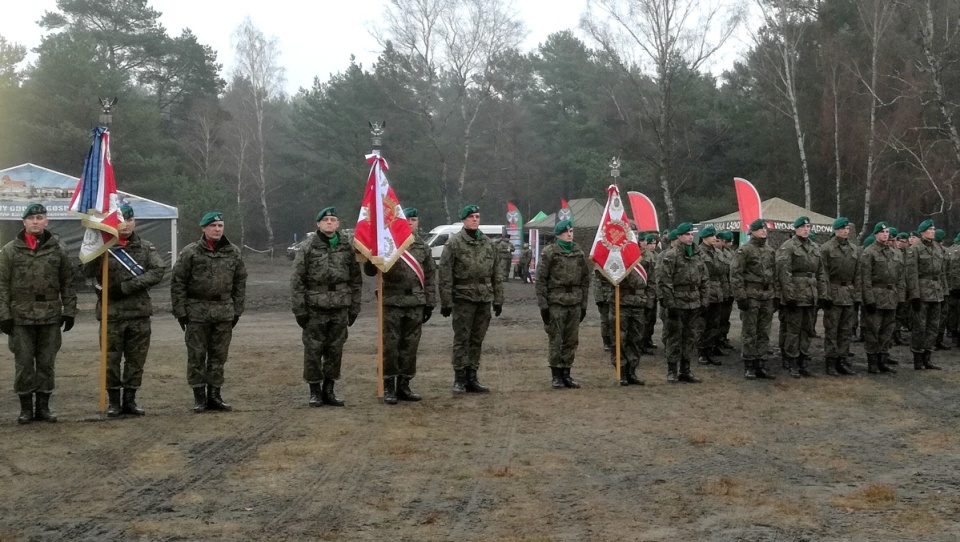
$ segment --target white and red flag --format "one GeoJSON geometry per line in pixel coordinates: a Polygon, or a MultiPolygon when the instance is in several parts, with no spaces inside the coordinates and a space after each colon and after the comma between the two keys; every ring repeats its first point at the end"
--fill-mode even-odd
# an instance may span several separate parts
{"type": "MultiPolygon", "coordinates": [[[[590,255],[599,270],[612,284],[617,285],[626,277],[629,272],[637,267],[641,259],[641,251],[634,233],[631,228],[629,218],[626,213],[621,200],[619,189],[616,185],[610,185],[607,190],[608,194],[608,199],[595,240],[591,249],[590,255]]],[[[641,276],[646,280],[645,272],[640,271],[641,276]]]]}
{"type": "Polygon", "coordinates": [[[634,191],[629,191],[628,196],[630,203],[634,220],[638,230],[642,232],[649,231],[660,232],[658,218],[655,207],[651,199],[642,193],[634,191]]]}
{"type": "Polygon", "coordinates": [[[557,213],[556,220],[558,222],[565,220],[570,220],[573,225],[573,216],[568,204],[567,200],[561,198],[561,206],[557,213]]]}
{"type": "Polygon", "coordinates": [[[749,235],[749,225],[753,222],[761,217],[761,201],[758,192],[752,183],[742,178],[734,178],[736,192],[740,219],[741,241],[743,241],[745,235],[749,235]]]}
{"type": "Polygon", "coordinates": [[[119,202],[109,148],[109,130],[104,127],[96,127],[91,134],[93,141],[84,164],[83,172],[70,202],[69,211],[81,217],[81,223],[86,229],[81,246],[79,258],[85,263],[93,260],[117,243],[117,227],[123,220],[119,211],[119,202]]]}
{"type": "Polygon", "coordinates": [[[387,272],[400,258],[415,271],[423,283],[423,272],[419,263],[405,251],[414,241],[412,231],[399,202],[384,173],[389,169],[385,159],[376,152],[365,157],[371,166],[354,237],[354,246],[362,255],[383,272],[387,272]]]}

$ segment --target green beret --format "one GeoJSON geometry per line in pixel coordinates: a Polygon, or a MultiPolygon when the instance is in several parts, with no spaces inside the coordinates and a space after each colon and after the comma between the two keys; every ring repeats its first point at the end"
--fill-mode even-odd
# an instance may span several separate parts
{"type": "Polygon", "coordinates": [[[864,240],[863,245],[864,247],[868,247],[874,243],[876,239],[874,235],[868,235],[864,240]]]}
{"type": "Polygon", "coordinates": [[[766,227],[766,224],[763,219],[759,218],[750,223],[749,228],[750,233],[766,227]]]}
{"type": "Polygon", "coordinates": [[[733,242],[734,236],[732,232],[728,231],[723,231],[718,233],[717,232],[717,237],[722,240],[726,242],[733,242]]]}
{"type": "Polygon", "coordinates": [[[888,223],[884,221],[877,222],[873,230],[873,235],[875,235],[886,229],[886,230],[890,230],[888,223]]]}
{"type": "Polygon", "coordinates": [[[911,236],[911,233],[903,232],[901,232],[895,237],[899,240],[909,240],[911,236]]]}
{"type": "Polygon", "coordinates": [[[677,236],[678,236],[677,230],[670,230],[667,236],[669,241],[673,241],[677,240],[677,236]]]}
{"type": "Polygon", "coordinates": [[[403,210],[404,214],[406,218],[418,218],[418,211],[416,208],[410,207],[403,210]]]}
{"type": "Polygon", "coordinates": [[[946,233],[944,230],[940,229],[936,229],[935,234],[935,241],[941,242],[946,237],[946,233]]]}
{"type": "Polygon", "coordinates": [[[833,229],[836,230],[844,228],[848,226],[850,222],[848,218],[844,217],[840,217],[835,220],[833,224],[833,229]]]}
{"type": "Polygon", "coordinates": [[[693,227],[692,223],[685,222],[678,225],[674,231],[676,232],[677,236],[689,233],[692,231],[693,227]]]}
{"type": "Polygon", "coordinates": [[[560,235],[560,234],[573,229],[573,225],[572,221],[568,219],[569,220],[563,220],[559,222],[555,225],[554,231],[554,235],[560,235]]]}
{"type": "Polygon", "coordinates": [[[898,229],[894,227],[889,227],[888,229],[891,237],[897,237],[900,233],[898,229]]]}
{"type": "Polygon", "coordinates": [[[810,220],[808,217],[804,216],[800,216],[794,221],[793,226],[794,229],[799,228],[805,225],[809,225],[810,224],[810,220]]]}
{"type": "Polygon", "coordinates": [[[960,243],[960,234],[959,232],[955,238],[954,237],[953,243],[956,244],[960,243]]]}
{"type": "Polygon", "coordinates": [[[22,215],[22,219],[26,219],[30,216],[37,215],[47,215],[47,210],[42,204],[34,203],[27,206],[22,215]]]}
{"type": "Polygon", "coordinates": [[[119,207],[119,209],[124,220],[128,220],[134,218],[134,212],[133,208],[129,205],[124,204],[119,207]]]}
{"type": "Polygon", "coordinates": [[[934,223],[932,219],[927,219],[920,223],[917,229],[917,233],[922,232],[928,229],[935,227],[934,223]]]}
{"type": "Polygon", "coordinates": [[[908,238],[917,237],[919,237],[919,233],[915,231],[912,231],[908,233],[908,238]]]}
{"type": "Polygon", "coordinates": [[[811,231],[808,236],[809,240],[814,241],[816,240],[816,233],[813,231],[811,231]]]}
{"type": "Polygon", "coordinates": [[[199,226],[204,227],[214,222],[219,221],[223,221],[223,216],[221,212],[212,211],[205,214],[200,221],[199,226]]]}
{"type": "Polygon", "coordinates": [[[317,214],[316,219],[318,222],[322,219],[327,216],[337,217],[336,210],[334,206],[329,206],[324,208],[317,214]]]}
{"type": "Polygon", "coordinates": [[[650,243],[656,243],[658,240],[658,236],[655,234],[649,234],[645,236],[645,242],[650,243]]]}
{"type": "Polygon", "coordinates": [[[476,213],[480,212],[479,206],[472,204],[468,205],[461,209],[460,214],[460,219],[463,220],[470,215],[476,213]]]}
{"type": "Polygon", "coordinates": [[[716,229],[712,226],[706,226],[700,233],[700,237],[701,239],[717,235],[716,229]]]}

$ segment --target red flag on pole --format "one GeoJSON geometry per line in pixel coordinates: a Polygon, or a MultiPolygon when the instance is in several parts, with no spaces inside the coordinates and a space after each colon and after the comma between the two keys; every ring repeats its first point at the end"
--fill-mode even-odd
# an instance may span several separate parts
{"type": "MultiPolygon", "coordinates": [[[[623,206],[618,187],[612,184],[607,188],[608,200],[590,254],[598,269],[612,284],[617,285],[639,264],[641,257],[641,251],[635,235],[630,226],[629,218],[623,206]]],[[[640,273],[646,280],[645,273],[640,273]]]]}
{"type": "Polygon", "coordinates": [[[736,192],[741,224],[741,234],[745,235],[749,233],[749,226],[752,222],[761,217],[761,202],[760,197],[755,187],[747,180],[740,178],[734,178],[736,192]]]}
{"type": "Polygon", "coordinates": [[[639,231],[651,231],[660,232],[658,218],[655,207],[650,198],[640,192],[630,191],[628,195],[635,222],[639,231]]]}
{"type": "MultiPolygon", "coordinates": [[[[393,190],[390,186],[385,173],[388,168],[386,161],[380,156],[378,152],[365,156],[371,167],[354,236],[354,246],[362,255],[383,272],[387,272],[397,260],[402,258],[410,266],[412,258],[403,258],[404,253],[414,240],[410,226],[393,190]]],[[[417,275],[423,276],[422,269],[417,275]]]]}
{"type": "Polygon", "coordinates": [[[573,224],[573,217],[572,212],[569,207],[567,200],[561,198],[561,205],[560,209],[557,213],[556,221],[559,222],[565,220],[570,220],[573,224]]]}
{"type": "Polygon", "coordinates": [[[122,221],[119,211],[118,196],[110,154],[109,131],[106,127],[96,127],[91,134],[93,141],[84,164],[83,172],[71,200],[69,209],[73,215],[80,215],[82,225],[86,228],[81,246],[79,258],[84,263],[94,260],[117,242],[117,227],[122,221]]]}

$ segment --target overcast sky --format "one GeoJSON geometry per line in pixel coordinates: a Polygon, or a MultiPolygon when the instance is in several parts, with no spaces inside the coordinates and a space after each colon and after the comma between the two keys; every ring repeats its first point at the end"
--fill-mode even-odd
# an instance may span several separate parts
{"type": "MultiPolygon", "coordinates": [[[[384,8],[387,0],[315,0],[311,2],[289,0],[212,2],[208,0],[151,0],[150,5],[162,14],[160,20],[171,36],[178,36],[182,29],[189,27],[203,44],[213,47],[218,52],[218,61],[224,65],[223,77],[228,79],[233,66],[232,33],[247,15],[267,37],[277,37],[281,51],[280,63],[286,70],[286,89],[289,94],[301,87],[310,87],[315,76],[325,82],[331,73],[341,72],[348,66],[351,53],[367,68],[374,62],[379,49],[368,29],[375,25],[378,15],[384,8]]],[[[552,32],[576,28],[587,0],[514,0],[514,7],[530,31],[523,48],[526,52],[532,50],[552,32]]],[[[39,45],[42,34],[37,22],[45,11],[55,11],[56,0],[23,0],[6,2],[0,24],[0,35],[31,49],[39,45]]],[[[718,63],[720,70],[729,66],[744,47],[742,40],[735,40],[718,63]]]]}

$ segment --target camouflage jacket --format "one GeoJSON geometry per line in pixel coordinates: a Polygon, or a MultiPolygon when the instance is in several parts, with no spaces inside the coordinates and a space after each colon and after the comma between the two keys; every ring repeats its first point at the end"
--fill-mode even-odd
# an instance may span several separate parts
{"type": "Polygon", "coordinates": [[[442,253],[439,269],[439,288],[442,308],[451,307],[455,301],[478,302],[491,303],[502,306],[504,298],[500,257],[492,241],[478,229],[476,238],[472,237],[465,228],[450,238],[442,253]]]}
{"type": "Polygon", "coordinates": [[[861,301],[861,276],[859,268],[859,256],[857,247],[847,239],[834,236],[821,246],[821,258],[826,279],[826,294],[824,298],[839,306],[851,306],[861,301]]]}
{"type": "Polygon", "coordinates": [[[919,299],[925,302],[941,302],[946,292],[946,281],[944,250],[932,241],[922,240],[907,249],[906,262],[906,300],[919,299]]]}
{"type": "MultiPolygon", "coordinates": [[[[382,280],[383,286],[383,304],[388,306],[403,307],[412,307],[423,306],[434,307],[436,303],[436,264],[428,248],[419,236],[415,236],[413,244],[408,247],[407,252],[420,264],[423,274],[423,284],[415,271],[405,261],[397,260],[387,273],[383,274],[382,280]]],[[[363,263],[363,272],[369,276],[377,276],[377,267],[368,261],[363,263]]]]}
{"type": "Polygon", "coordinates": [[[954,245],[945,250],[947,282],[948,291],[960,290],[960,245],[954,245]]]}
{"type": "Polygon", "coordinates": [[[36,250],[31,250],[24,240],[25,231],[21,230],[17,236],[0,249],[0,321],[13,320],[16,325],[39,325],[60,324],[62,316],[75,316],[77,309],[74,268],[59,235],[44,230],[39,236],[36,250]]]}
{"type": "Polygon", "coordinates": [[[764,238],[751,237],[748,242],[740,246],[734,254],[730,272],[730,280],[733,297],[738,300],[754,299],[767,301],[779,296],[779,283],[777,275],[776,254],[764,238]]]}
{"type": "Polygon", "coordinates": [[[732,285],[730,281],[730,272],[733,262],[734,252],[730,249],[729,248],[718,249],[726,266],[726,271],[721,281],[722,287],[722,295],[724,301],[729,301],[733,299],[733,294],[732,285]]]}
{"type": "Polygon", "coordinates": [[[777,271],[780,289],[781,303],[793,302],[799,306],[815,306],[820,298],[824,297],[826,286],[825,275],[820,253],[820,248],[815,244],[807,239],[795,236],[782,244],[776,252],[777,271]]]}
{"type": "Polygon", "coordinates": [[[595,270],[593,282],[594,284],[594,295],[595,303],[599,305],[613,303],[614,301],[614,287],[602,274],[599,270],[595,270]]]}
{"type": "Polygon", "coordinates": [[[498,252],[500,253],[501,263],[505,259],[511,258],[515,248],[510,241],[508,237],[505,236],[500,238],[496,244],[498,252]]]}
{"type": "Polygon", "coordinates": [[[566,252],[556,242],[547,247],[542,256],[536,271],[536,289],[538,305],[541,310],[546,309],[552,304],[571,306],[579,305],[582,309],[586,309],[589,293],[591,267],[586,256],[578,244],[574,243],[573,248],[570,252],[566,252]]]}
{"type": "MultiPolygon", "coordinates": [[[[306,316],[312,311],[348,308],[349,314],[356,315],[360,313],[362,279],[360,266],[354,248],[344,234],[338,231],[339,242],[331,248],[328,237],[319,232],[303,241],[294,261],[290,282],[291,288],[292,312],[297,316],[306,316]]],[[[400,262],[396,265],[407,265],[400,262]]]]}
{"type": "Polygon", "coordinates": [[[725,260],[721,250],[714,247],[704,242],[700,247],[703,262],[707,270],[707,274],[704,291],[704,299],[707,304],[720,303],[725,300],[723,283],[725,279],[729,281],[729,266],[725,260]]]}
{"type": "Polygon", "coordinates": [[[218,322],[229,321],[241,315],[244,310],[247,273],[239,248],[233,245],[224,235],[212,250],[202,235],[201,239],[186,246],[179,254],[172,271],[171,282],[171,298],[174,316],[178,318],[187,317],[190,321],[203,322],[218,322]]]}
{"type": "Polygon", "coordinates": [[[676,248],[670,249],[663,253],[656,270],[656,283],[658,295],[665,309],[694,309],[705,307],[707,303],[704,294],[707,272],[706,266],[703,262],[701,252],[695,244],[689,245],[689,254],[684,245],[678,244],[676,248]]]}
{"type": "Polygon", "coordinates": [[[878,309],[889,310],[894,310],[903,297],[902,293],[906,286],[904,268],[901,251],[875,242],[861,252],[860,259],[859,272],[861,277],[862,297],[862,303],[869,305],[875,305],[878,309]]]}
{"type": "MultiPolygon", "coordinates": [[[[144,318],[152,315],[152,306],[149,289],[161,282],[166,271],[166,265],[153,244],[140,238],[135,232],[130,235],[126,246],[122,247],[118,244],[113,250],[121,248],[138,264],[143,268],[144,272],[136,276],[130,271],[116,258],[105,254],[90,262],[84,264],[84,272],[89,277],[94,277],[99,285],[102,277],[102,258],[108,257],[108,278],[110,285],[121,288],[122,294],[118,295],[114,292],[109,292],[108,301],[108,315],[110,319],[144,318]]],[[[101,319],[101,299],[98,295],[96,310],[97,319],[101,319]]]]}
{"type": "Polygon", "coordinates": [[[520,253],[519,260],[521,267],[525,266],[529,267],[533,255],[531,249],[527,248],[528,249],[522,249],[520,253]]]}
{"type": "Polygon", "coordinates": [[[640,264],[644,269],[647,275],[647,281],[645,289],[645,306],[649,308],[653,308],[657,299],[657,286],[656,271],[658,263],[660,259],[660,253],[655,250],[647,249],[642,249],[642,255],[640,264]]]}
{"type": "Polygon", "coordinates": [[[640,274],[635,270],[631,270],[619,284],[620,294],[620,303],[621,307],[648,307],[648,294],[652,293],[652,288],[647,285],[640,274]]]}

